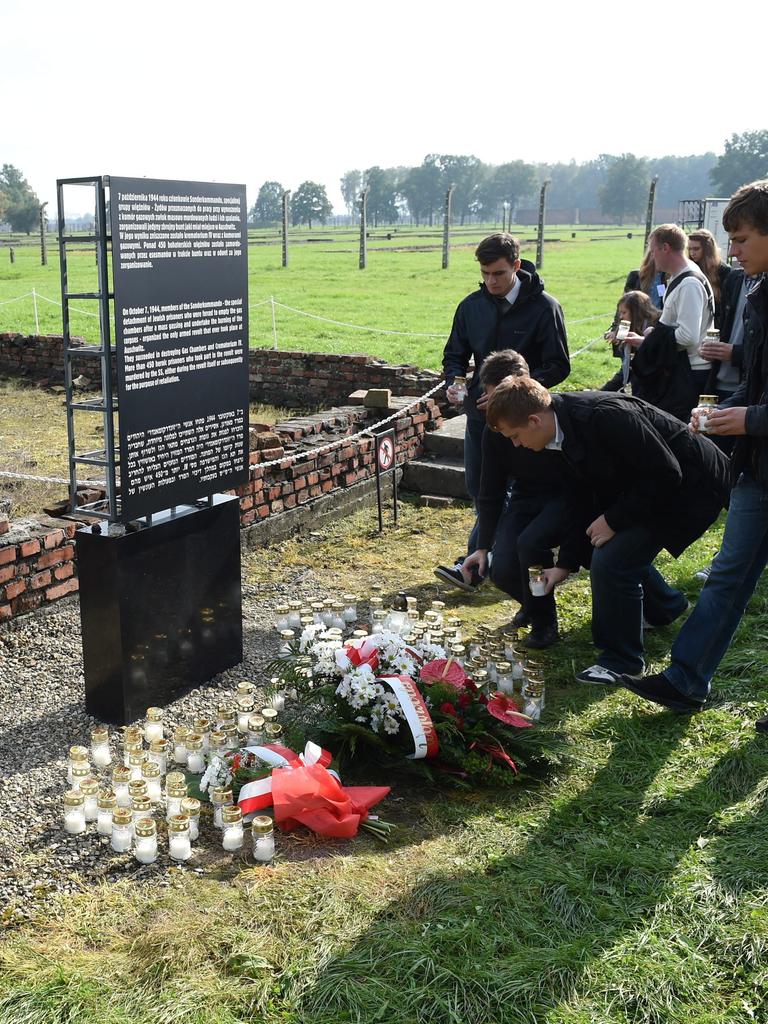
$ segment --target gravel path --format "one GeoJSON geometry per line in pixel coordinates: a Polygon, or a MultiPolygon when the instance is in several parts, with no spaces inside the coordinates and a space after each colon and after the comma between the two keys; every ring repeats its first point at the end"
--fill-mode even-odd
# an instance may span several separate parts
{"type": "MultiPolygon", "coordinates": [[[[90,728],[97,723],[85,712],[79,605],[76,597],[59,602],[39,614],[25,616],[0,630],[0,880],[0,926],[16,921],[52,892],[68,892],[98,880],[114,881],[122,877],[169,879],[176,868],[167,856],[164,834],[159,839],[160,857],[154,865],[140,866],[131,855],[112,852],[108,839],[97,834],[95,824],[89,824],[85,835],[72,837],[62,829],[62,796],[66,788],[66,757],[72,743],[89,745],[90,728]]],[[[270,589],[269,602],[259,598],[256,588],[243,585],[244,633],[244,662],[168,705],[163,716],[167,734],[177,724],[187,724],[196,715],[209,717],[240,680],[248,679],[261,687],[266,681],[263,667],[276,656],[278,636],[274,628],[274,605],[289,597],[314,599],[325,595],[310,591],[298,576],[270,589]]],[[[220,872],[232,864],[232,855],[222,855],[219,836],[204,816],[194,857],[181,870],[220,872]]],[[[110,729],[114,759],[117,729],[110,729]]],[[[99,777],[105,777],[112,769],[102,769],[99,777]]]]}

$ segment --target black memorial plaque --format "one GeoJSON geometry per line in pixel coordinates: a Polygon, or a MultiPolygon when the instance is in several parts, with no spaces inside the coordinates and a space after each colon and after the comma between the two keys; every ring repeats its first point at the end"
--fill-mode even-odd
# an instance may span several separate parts
{"type": "Polygon", "coordinates": [[[110,177],[110,190],[121,473],[121,520],[125,522],[234,487],[248,479],[248,345],[246,193],[243,185],[115,177],[110,177]]]}

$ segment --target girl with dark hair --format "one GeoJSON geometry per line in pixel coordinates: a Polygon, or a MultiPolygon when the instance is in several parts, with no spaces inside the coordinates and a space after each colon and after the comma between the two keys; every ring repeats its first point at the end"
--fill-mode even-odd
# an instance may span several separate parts
{"type": "MultiPolygon", "coordinates": [[[[640,336],[659,319],[660,313],[646,293],[640,290],[633,290],[625,293],[619,301],[614,322],[617,326],[621,320],[630,322],[629,332],[640,336]]],[[[614,355],[622,360],[622,368],[599,390],[608,391],[624,391],[631,382],[631,362],[634,346],[629,342],[617,340],[617,327],[613,327],[605,336],[613,345],[614,355]]]]}
{"type": "Polygon", "coordinates": [[[715,302],[714,326],[720,328],[720,321],[722,287],[731,270],[731,268],[721,260],[721,253],[714,236],[708,229],[700,229],[688,234],[688,255],[690,260],[697,265],[712,286],[715,302]]]}

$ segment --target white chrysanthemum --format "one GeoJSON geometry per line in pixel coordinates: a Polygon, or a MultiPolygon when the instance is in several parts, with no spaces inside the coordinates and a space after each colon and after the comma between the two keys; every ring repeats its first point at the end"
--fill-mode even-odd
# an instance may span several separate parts
{"type": "Polygon", "coordinates": [[[367,699],[358,693],[352,693],[348,700],[350,707],[354,710],[359,710],[363,708],[367,702],[367,699]]]}
{"type": "Polygon", "coordinates": [[[386,694],[381,698],[377,704],[377,707],[381,707],[386,714],[393,715],[401,715],[402,713],[400,705],[394,694],[386,694]]]}
{"type": "Polygon", "coordinates": [[[386,733],[390,735],[394,735],[398,732],[400,727],[398,722],[392,716],[386,715],[383,720],[383,726],[386,733]]]}
{"type": "Polygon", "coordinates": [[[440,645],[431,643],[421,643],[419,646],[419,652],[425,661],[427,661],[444,658],[446,657],[446,649],[440,645]]]}
{"type": "Polygon", "coordinates": [[[322,624],[313,624],[305,627],[302,632],[299,643],[299,648],[302,653],[306,653],[308,649],[314,646],[318,635],[324,628],[322,624]]]}

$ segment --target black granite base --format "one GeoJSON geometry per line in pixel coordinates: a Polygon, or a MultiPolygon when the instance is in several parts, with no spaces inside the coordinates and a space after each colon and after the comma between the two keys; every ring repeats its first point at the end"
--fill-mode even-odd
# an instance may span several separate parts
{"type": "Polygon", "coordinates": [[[76,533],[87,711],[97,719],[110,724],[125,724],[143,717],[148,706],[163,706],[187,690],[242,661],[242,627],[239,502],[235,496],[215,495],[212,506],[185,506],[155,514],[151,526],[109,537],[105,523],[98,534],[91,527],[76,533]]]}

